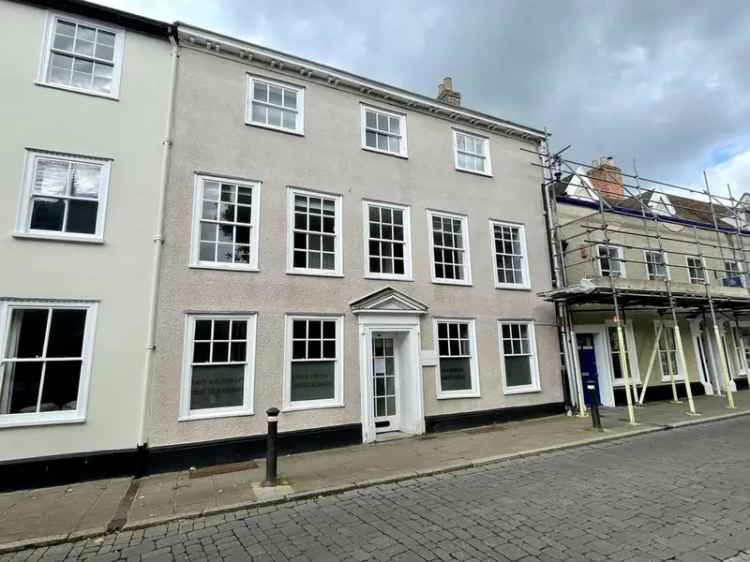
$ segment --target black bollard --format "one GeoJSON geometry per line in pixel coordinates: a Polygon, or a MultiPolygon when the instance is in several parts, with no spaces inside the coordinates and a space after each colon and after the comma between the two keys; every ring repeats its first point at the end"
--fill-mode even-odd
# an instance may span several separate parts
{"type": "Polygon", "coordinates": [[[600,415],[598,401],[596,397],[596,388],[595,384],[590,382],[586,384],[588,393],[589,393],[592,423],[594,429],[601,432],[603,431],[600,415]]]}
{"type": "Polygon", "coordinates": [[[263,486],[277,486],[277,449],[276,445],[279,409],[275,407],[272,407],[267,410],[268,422],[266,458],[266,479],[263,483],[263,486]]]}

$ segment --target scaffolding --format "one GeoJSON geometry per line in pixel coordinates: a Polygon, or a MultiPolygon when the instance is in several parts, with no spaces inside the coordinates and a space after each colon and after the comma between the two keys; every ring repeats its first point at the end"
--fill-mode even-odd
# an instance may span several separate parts
{"type": "MultiPolygon", "coordinates": [[[[728,408],[734,408],[731,368],[719,325],[719,316],[733,318],[739,333],[739,316],[750,312],[750,262],[745,240],[750,237],[750,206],[735,198],[729,185],[725,196],[712,191],[706,173],[702,189],[696,189],[641,177],[634,161],[632,174],[617,167],[617,178],[601,174],[601,163],[587,164],[566,159],[563,155],[571,146],[552,154],[544,141],[533,164],[543,169],[543,191],[553,272],[553,288],[541,295],[555,304],[565,369],[569,386],[566,397],[573,397],[580,416],[586,416],[583,381],[573,320],[575,311],[591,311],[591,305],[605,305],[613,314],[617,340],[619,369],[622,376],[630,424],[637,424],[635,406],[643,403],[662,340],[671,331],[675,349],[666,353],[673,402],[679,403],[675,370],[682,373],[689,415],[700,415],[695,408],[679,321],[681,317],[710,319],[721,372],[718,394],[725,393],[728,408]],[[658,317],[654,342],[640,394],[630,372],[624,328],[624,314],[635,309],[655,311],[658,317]],[[558,206],[567,199],[578,204],[584,214],[572,219],[561,218],[558,206]],[[626,279],[624,273],[629,263],[646,271],[646,280],[626,279]],[[688,283],[674,282],[670,269],[687,271],[688,283]],[[634,259],[625,255],[625,250],[639,252],[643,259],[634,259]],[[684,258],[678,263],[667,260],[670,255],[684,258]],[[718,289],[711,282],[711,276],[720,281],[718,289]],[[682,232],[676,235],[675,224],[682,232]],[[575,194],[568,191],[572,184],[575,194]]],[[[744,342],[740,339],[744,359],[744,342]]]]}

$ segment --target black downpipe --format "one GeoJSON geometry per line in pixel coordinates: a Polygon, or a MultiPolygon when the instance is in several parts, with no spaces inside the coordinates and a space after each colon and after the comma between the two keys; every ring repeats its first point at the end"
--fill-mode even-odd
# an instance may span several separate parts
{"type": "MultiPolygon", "coordinates": [[[[560,352],[559,359],[561,367],[561,375],[563,391],[563,397],[566,411],[572,411],[572,402],[570,394],[569,379],[566,362],[562,360],[562,354],[564,354],[565,345],[563,327],[561,320],[562,316],[559,303],[555,303],[555,314],[558,333],[558,343],[560,352]]],[[[547,222],[550,211],[545,194],[546,187],[543,181],[541,185],[541,192],[545,218],[545,229],[547,233],[548,256],[553,287],[557,282],[553,257],[554,254],[552,244],[551,233],[547,222]]]]}

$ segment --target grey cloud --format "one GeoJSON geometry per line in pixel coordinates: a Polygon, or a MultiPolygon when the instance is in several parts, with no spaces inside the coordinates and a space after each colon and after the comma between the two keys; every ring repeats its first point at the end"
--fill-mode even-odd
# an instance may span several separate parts
{"type": "Polygon", "coordinates": [[[212,4],[181,2],[155,5],[144,0],[110,0],[111,4],[150,15],[184,20],[232,35],[264,41],[269,46],[432,96],[441,77],[451,75],[467,106],[530,125],[549,128],[553,135],[553,148],[572,143],[570,156],[583,161],[610,154],[627,167],[635,156],[643,174],[683,182],[699,181],[701,169],[714,163],[709,158],[721,146],[743,145],[750,150],[750,74],[746,71],[750,45],[750,4],[743,0],[701,2],[636,0],[627,2],[455,1],[307,2],[294,1],[254,2],[227,0],[212,4]]]}

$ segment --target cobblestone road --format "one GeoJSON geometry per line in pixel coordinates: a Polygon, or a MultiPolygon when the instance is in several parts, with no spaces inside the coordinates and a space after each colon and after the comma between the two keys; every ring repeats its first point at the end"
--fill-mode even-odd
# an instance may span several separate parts
{"type": "Polygon", "coordinates": [[[657,433],[632,439],[361,490],[325,498],[186,521],[79,542],[0,556],[0,561],[53,560],[338,560],[418,561],[423,560],[726,560],[750,560],[743,552],[750,548],[750,418],[657,433]]]}

